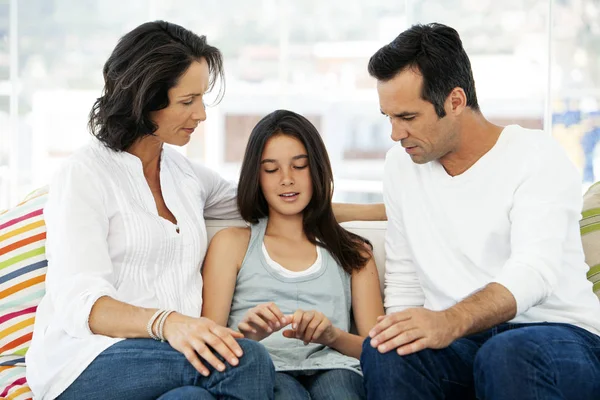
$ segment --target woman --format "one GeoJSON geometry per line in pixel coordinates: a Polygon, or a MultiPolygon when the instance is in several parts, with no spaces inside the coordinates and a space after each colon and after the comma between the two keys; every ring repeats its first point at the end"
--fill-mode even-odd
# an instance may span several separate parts
{"type": "Polygon", "coordinates": [[[225,326],[236,328],[246,337],[262,342],[267,348],[276,366],[275,397],[289,399],[359,399],[364,397],[359,361],[363,340],[377,321],[377,317],[384,314],[377,271],[370,249],[362,238],[346,231],[336,222],[331,206],[332,186],[332,171],[325,147],[316,129],[306,118],[289,111],[279,110],[263,118],[252,131],[243,162],[239,185],[238,205],[243,218],[253,225],[249,228],[230,228],[217,233],[210,245],[203,268],[204,286],[203,316],[225,326]],[[349,333],[352,315],[359,335],[349,333]]]}
{"type": "Polygon", "coordinates": [[[202,303],[202,282],[199,270],[207,245],[204,217],[233,218],[238,217],[235,187],[207,168],[190,162],[176,151],[162,145],[185,145],[198,124],[206,119],[203,97],[223,74],[221,53],[206,43],[205,38],[174,24],[159,21],[140,25],[121,39],[104,66],[105,89],[91,111],[90,126],[97,139],[69,159],[51,183],[48,203],[44,211],[47,228],[47,292],[38,308],[32,345],[27,354],[27,379],[37,399],[87,399],[267,399],[272,397],[274,372],[268,355],[262,346],[205,318],[200,318],[202,303]]]}

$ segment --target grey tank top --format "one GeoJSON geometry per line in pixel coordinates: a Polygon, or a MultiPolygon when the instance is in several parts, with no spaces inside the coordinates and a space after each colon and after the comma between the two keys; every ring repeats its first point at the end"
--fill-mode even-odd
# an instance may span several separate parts
{"type": "MultiPolygon", "coordinates": [[[[228,322],[229,327],[236,329],[248,310],[260,304],[274,302],[284,314],[293,314],[297,309],[321,311],[333,325],[346,332],[350,330],[351,294],[351,276],[343,270],[327,250],[322,249],[322,267],[310,275],[295,277],[285,277],[268,265],[262,251],[262,245],[268,219],[262,219],[256,224],[251,226],[251,237],[246,254],[238,274],[228,322]]],[[[291,371],[306,372],[327,369],[348,369],[360,374],[360,363],[358,359],[344,355],[329,347],[314,343],[304,345],[301,340],[285,338],[282,332],[292,326],[284,328],[261,341],[268,351],[277,371],[291,371]]]]}

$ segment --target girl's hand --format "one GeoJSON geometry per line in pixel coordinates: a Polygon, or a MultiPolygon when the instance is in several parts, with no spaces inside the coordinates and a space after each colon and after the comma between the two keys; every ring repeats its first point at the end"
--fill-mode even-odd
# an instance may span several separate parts
{"type": "Polygon", "coordinates": [[[252,339],[256,341],[260,341],[269,336],[274,332],[277,331],[291,323],[291,319],[284,316],[277,306],[273,303],[266,303],[257,306],[249,310],[238,326],[239,331],[243,333],[245,337],[252,339]]]}
{"type": "Polygon", "coordinates": [[[305,345],[309,343],[316,343],[331,347],[336,342],[340,335],[340,331],[336,327],[332,325],[330,321],[323,313],[314,310],[306,311],[299,309],[292,315],[285,317],[291,321],[292,325],[292,329],[283,330],[283,335],[288,338],[294,338],[302,340],[305,345]]]}

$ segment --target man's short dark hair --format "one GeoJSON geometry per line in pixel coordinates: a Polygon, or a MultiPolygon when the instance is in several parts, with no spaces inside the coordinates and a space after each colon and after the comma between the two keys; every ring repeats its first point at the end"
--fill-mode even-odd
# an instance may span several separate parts
{"type": "Polygon", "coordinates": [[[459,87],[463,89],[466,95],[467,106],[476,111],[479,109],[470,61],[463,47],[459,34],[455,29],[439,23],[433,23],[424,25],[418,24],[403,32],[391,42],[380,49],[370,58],[368,66],[369,74],[377,79],[384,82],[392,79],[399,73],[409,68],[413,68],[424,77],[421,98],[432,103],[439,118],[445,117],[444,102],[454,88],[459,87]]]}

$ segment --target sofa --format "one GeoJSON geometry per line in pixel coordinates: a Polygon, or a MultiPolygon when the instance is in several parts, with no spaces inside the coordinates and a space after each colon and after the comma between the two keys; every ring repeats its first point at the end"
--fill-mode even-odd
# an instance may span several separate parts
{"type": "MultiPolygon", "coordinates": [[[[45,292],[44,280],[48,263],[45,256],[45,244],[46,232],[43,216],[43,208],[47,199],[47,190],[43,188],[29,195],[24,201],[13,208],[0,213],[0,399],[23,400],[33,398],[25,378],[25,354],[31,341],[36,308],[45,292]]],[[[582,239],[586,256],[586,261],[591,267],[587,277],[594,283],[594,290],[600,297],[600,185],[593,185],[584,197],[584,208],[581,223],[582,239]]],[[[357,221],[342,224],[345,228],[370,240],[373,246],[375,259],[383,292],[385,251],[384,245],[387,222],[373,221],[361,222],[357,221]]],[[[209,239],[218,231],[228,226],[243,226],[244,222],[240,220],[207,220],[206,224],[209,239]]]]}

